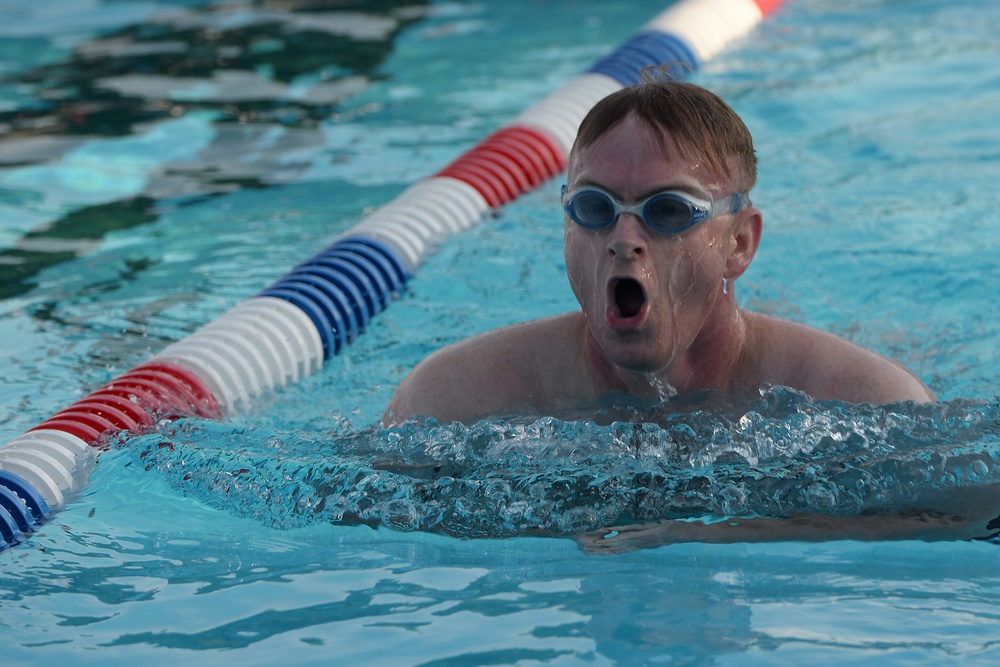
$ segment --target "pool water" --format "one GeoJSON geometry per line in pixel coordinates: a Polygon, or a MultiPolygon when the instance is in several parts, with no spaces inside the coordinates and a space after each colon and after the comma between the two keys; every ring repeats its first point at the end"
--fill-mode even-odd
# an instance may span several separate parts
{"type": "MultiPolygon", "coordinates": [[[[500,418],[471,426],[410,425],[388,433],[373,426],[397,384],[415,362],[444,344],[494,327],[575,307],[563,270],[557,178],[448,242],[419,269],[408,290],[320,373],[266,398],[254,410],[219,423],[183,420],[104,451],[83,494],[27,542],[0,555],[0,626],[4,664],[311,664],[460,665],[503,664],[996,664],[1000,550],[986,542],[837,542],[668,546],[610,555],[590,553],[567,536],[619,518],[649,519],[678,497],[691,514],[804,508],[840,513],[898,505],[915,482],[933,490],[998,481],[998,297],[992,283],[999,257],[1000,103],[1000,4],[968,0],[786,0],[786,6],[694,77],[734,105],[754,134],[761,165],[754,201],[765,213],[765,233],[756,261],[736,286],[741,305],[819,326],[879,351],[913,369],[944,400],[940,406],[871,408],[819,403],[780,389],[713,412],[638,405],[625,419],[500,418]],[[694,476],[711,481],[698,492],[674,482],[694,476]],[[846,478],[858,470],[876,483],[860,485],[846,478]]],[[[34,6],[0,0],[0,341],[0,442],[5,442],[262,289],[410,184],[436,170],[624,40],[659,9],[644,2],[448,3],[357,3],[323,39],[296,39],[296,12],[276,4],[59,0],[34,6]]]]}

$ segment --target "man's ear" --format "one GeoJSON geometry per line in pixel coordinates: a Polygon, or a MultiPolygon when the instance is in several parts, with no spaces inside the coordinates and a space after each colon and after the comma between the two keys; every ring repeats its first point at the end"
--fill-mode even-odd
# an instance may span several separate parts
{"type": "Polygon", "coordinates": [[[739,213],[730,232],[731,247],[726,260],[724,278],[729,281],[734,281],[746,271],[754,257],[758,248],[762,232],[762,214],[758,209],[751,207],[739,213]]]}

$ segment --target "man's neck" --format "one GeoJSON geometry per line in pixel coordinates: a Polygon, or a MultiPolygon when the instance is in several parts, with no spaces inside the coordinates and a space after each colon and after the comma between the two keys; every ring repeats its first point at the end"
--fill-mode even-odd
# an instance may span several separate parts
{"type": "Polygon", "coordinates": [[[720,301],[716,310],[691,345],[667,366],[661,369],[648,372],[637,371],[617,366],[607,359],[587,327],[586,360],[596,394],[603,395],[614,392],[622,392],[649,398],[664,397],[674,393],[685,393],[703,390],[731,390],[745,385],[751,336],[744,313],[737,307],[734,297],[730,296],[720,301]]]}

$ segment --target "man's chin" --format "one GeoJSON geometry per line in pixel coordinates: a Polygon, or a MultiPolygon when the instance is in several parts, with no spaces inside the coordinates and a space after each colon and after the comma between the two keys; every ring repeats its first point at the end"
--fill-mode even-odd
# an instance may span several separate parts
{"type": "Polygon", "coordinates": [[[661,371],[669,365],[672,360],[669,354],[664,353],[663,336],[658,336],[647,326],[626,331],[615,330],[602,321],[598,327],[591,327],[592,338],[606,362],[623,371],[644,375],[661,371]]]}
{"type": "Polygon", "coordinates": [[[643,375],[661,372],[669,363],[669,359],[664,358],[664,356],[639,344],[625,345],[612,343],[605,348],[605,356],[609,362],[622,370],[632,373],[643,375]]]}

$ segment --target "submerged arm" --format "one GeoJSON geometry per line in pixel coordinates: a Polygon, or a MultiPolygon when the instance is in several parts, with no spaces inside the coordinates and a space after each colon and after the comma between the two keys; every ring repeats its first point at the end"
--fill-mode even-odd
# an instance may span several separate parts
{"type": "Polygon", "coordinates": [[[853,516],[832,516],[803,514],[782,518],[757,517],[706,523],[702,521],[670,520],[602,529],[584,534],[577,539],[583,549],[596,553],[615,553],[672,544],[689,542],[722,543],[786,541],[873,540],[919,540],[928,541],[976,539],[991,537],[1000,529],[1000,518],[971,520],[959,516],[924,510],[888,514],[865,514],[853,516]]]}

